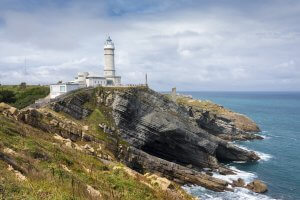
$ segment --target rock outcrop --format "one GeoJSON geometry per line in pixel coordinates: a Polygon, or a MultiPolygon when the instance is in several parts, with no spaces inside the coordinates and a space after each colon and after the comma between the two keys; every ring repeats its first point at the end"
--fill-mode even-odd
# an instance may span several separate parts
{"type": "MultiPolygon", "coordinates": [[[[173,162],[185,165],[190,164],[198,168],[208,167],[213,168],[218,167],[217,160],[236,161],[254,161],[260,159],[255,153],[243,150],[211,134],[199,126],[196,118],[191,117],[188,110],[169,100],[160,94],[150,90],[135,90],[137,91],[116,92],[112,92],[113,100],[111,105],[112,111],[112,116],[120,132],[121,137],[133,146],[150,154],[164,159],[173,162]]],[[[101,97],[101,91],[97,94],[101,97]]]]}
{"type": "Polygon", "coordinates": [[[125,157],[121,159],[131,168],[137,171],[142,173],[149,172],[159,174],[171,180],[180,184],[194,184],[199,185],[212,190],[220,192],[226,190],[231,190],[226,186],[228,186],[228,182],[218,179],[201,172],[183,166],[151,155],[143,151],[133,147],[130,147],[127,152],[125,157]]]}
{"type": "Polygon", "coordinates": [[[259,180],[254,180],[254,181],[246,185],[246,189],[247,187],[248,189],[253,191],[254,192],[259,193],[263,193],[267,191],[268,190],[267,185],[259,180]]]}
{"type": "Polygon", "coordinates": [[[253,120],[242,114],[234,112],[219,105],[209,101],[196,100],[185,96],[177,95],[174,101],[178,103],[189,111],[189,115],[195,119],[198,125],[202,128],[206,130],[211,134],[215,135],[225,140],[231,141],[238,140],[243,140],[264,139],[255,133],[260,132],[259,128],[253,120]]]}
{"type": "Polygon", "coordinates": [[[239,180],[233,180],[232,185],[235,187],[244,187],[245,185],[245,181],[243,179],[239,178],[237,179],[239,180]]]}

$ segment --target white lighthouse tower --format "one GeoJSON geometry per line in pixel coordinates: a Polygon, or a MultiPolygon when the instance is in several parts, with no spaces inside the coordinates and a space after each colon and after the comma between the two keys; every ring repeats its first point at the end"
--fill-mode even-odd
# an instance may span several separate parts
{"type": "Polygon", "coordinates": [[[115,68],[114,55],[114,51],[115,49],[114,44],[111,39],[112,38],[108,37],[104,45],[104,62],[105,60],[104,67],[104,77],[105,77],[107,81],[107,85],[120,85],[121,83],[121,77],[115,75],[115,68]]]}

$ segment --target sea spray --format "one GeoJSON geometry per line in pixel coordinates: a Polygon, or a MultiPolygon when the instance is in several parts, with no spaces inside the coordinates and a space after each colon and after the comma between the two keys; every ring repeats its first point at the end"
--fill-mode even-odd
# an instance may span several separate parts
{"type": "Polygon", "coordinates": [[[255,193],[247,189],[243,188],[235,188],[233,192],[229,191],[221,192],[215,192],[204,188],[200,186],[188,186],[186,185],[182,187],[189,193],[200,198],[202,200],[275,200],[275,199],[270,197],[263,194],[261,194],[255,193]]]}
{"type": "Polygon", "coordinates": [[[248,151],[252,151],[254,152],[261,158],[260,161],[269,161],[272,157],[273,159],[273,156],[269,154],[258,151],[255,151],[246,147],[241,145],[235,144],[237,146],[240,148],[241,148],[248,151]]]}
{"type": "MultiPolygon", "coordinates": [[[[261,194],[255,193],[245,188],[242,188],[236,187],[233,192],[229,191],[221,192],[215,192],[204,188],[200,186],[190,186],[186,185],[182,187],[189,193],[193,195],[198,197],[203,200],[270,200],[274,199],[270,197],[263,194],[261,194]]],[[[257,179],[257,175],[253,173],[240,170],[233,166],[229,166],[229,168],[235,172],[237,174],[231,175],[222,175],[217,173],[213,173],[213,177],[224,180],[228,182],[232,183],[233,180],[237,180],[238,178],[242,178],[245,182],[246,184],[252,182],[256,177],[257,179]]]]}
{"type": "Polygon", "coordinates": [[[213,177],[221,179],[231,183],[234,180],[238,180],[236,179],[241,178],[247,183],[248,183],[254,180],[254,179],[258,177],[253,173],[242,171],[233,166],[228,167],[236,173],[233,175],[222,175],[217,173],[213,173],[213,177]]]}

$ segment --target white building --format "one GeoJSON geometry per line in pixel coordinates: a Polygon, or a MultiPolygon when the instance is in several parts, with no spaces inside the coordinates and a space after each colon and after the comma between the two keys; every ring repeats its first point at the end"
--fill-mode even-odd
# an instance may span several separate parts
{"type": "Polygon", "coordinates": [[[114,59],[114,53],[115,47],[110,37],[108,37],[104,45],[104,77],[99,76],[91,75],[87,72],[79,72],[77,77],[73,81],[65,83],[61,83],[53,84],[50,85],[50,98],[52,99],[60,95],[68,92],[73,90],[85,87],[108,86],[116,86],[121,85],[121,76],[116,76],[115,64],[114,59]]]}
{"type": "Polygon", "coordinates": [[[71,91],[74,90],[78,89],[80,87],[79,84],[73,83],[59,83],[57,84],[51,84],[50,87],[50,99],[52,99],[56,98],[56,97],[71,91]]]}
{"type": "Polygon", "coordinates": [[[81,87],[86,87],[86,80],[89,74],[88,72],[79,72],[77,78],[76,76],[74,81],[71,81],[78,84],[79,84],[80,87],[83,88],[81,87]]]}
{"type": "Polygon", "coordinates": [[[89,87],[95,87],[101,85],[101,86],[105,86],[107,85],[107,81],[105,77],[92,76],[88,76],[86,80],[86,86],[89,87]]]}

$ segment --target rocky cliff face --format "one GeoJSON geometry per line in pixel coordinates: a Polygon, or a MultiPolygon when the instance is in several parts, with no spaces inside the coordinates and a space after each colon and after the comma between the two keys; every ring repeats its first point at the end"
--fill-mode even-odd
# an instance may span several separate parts
{"type": "Polygon", "coordinates": [[[213,190],[220,191],[226,190],[229,183],[216,179],[208,175],[201,173],[203,168],[209,168],[213,171],[224,173],[234,173],[222,165],[219,161],[246,161],[253,162],[260,158],[253,152],[244,150],[222,139],[219,134],[229,135],[246,134],[246,132],[234,124],[233,120],[224,116],[215,115],[192,106],[174,101],[164,95],[153,91],[147,88],[140,88],[100,88],[87,90],[79,95],[70,95],[59,99],[50,106],[57,112],[65,112],[77,119],[83,119],[91,113],[94,108],[103,109],[107,111],[106,117],[111,119],[114,123],[110,130],[114,130],[118,136],[129,144],[129,148],[119,147],[115,151],[117,157],[131,168],[143,173],[149,171],[160,174],[181,184],[188,183],[198,184],[213,190]],[[87,103],[94,106],[86,106],[87,103]]]}
{"type": "MultiPolygon", "coordinates": [[[[201,128],[197,118],[191,116],[189,110],[179,105],[160,94],[150,90],[135,90],[137,91],[118,92],[110,94],[112,98],[111,102],[112,114],[117,126],[121,132],[121,137],[135,147],[155,156],[174,162],[186,165],[190,164],[198,168],[209,167],[213,168],[217,166],[217,162],[216,158],[220,160],[233,161],[251,161],[259,159],[253,152],[245,151],[218,138],[201,128]]],[[[97,94],[101,96],[101,91],[97,94]]]]}
{"type": "Polygon", "coordinates": [[[196,120],[198,126],[206,130],[211,134],[215,135],[225,140],[233,141],[236,140],[243,140],[264,139],[255,133],[261,132],[259,128],[253,120],[242,114],[234,112],[210,101],[196,100],[189,97],[180,95],[176,95],[175,98],[173,95],[172,99],[185,108],[189,111],[189,115],[196,120]]]}

